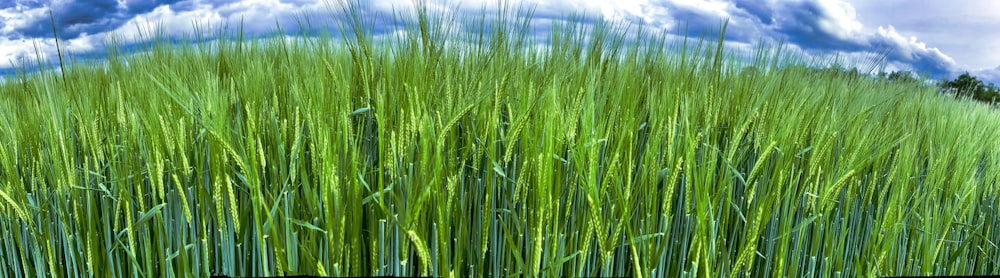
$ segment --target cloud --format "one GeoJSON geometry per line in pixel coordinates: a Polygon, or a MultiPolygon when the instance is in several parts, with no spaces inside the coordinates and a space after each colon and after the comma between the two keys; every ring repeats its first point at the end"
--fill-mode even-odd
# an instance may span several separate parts
{"type": "Polygon", "coordinates": [[[838,52],[845,54],[855,53],[863,57],[865,53],[886,53],[889,62],[904,65],[915,71],[941,77],[955,74],[959,67],[954,60],[937,48],[931,47],[914,37],[904,36],[892,26],[880,26],[874,29],[866,28],[860,21],[853,5],[843,0],[795,0],[789,1],[767,0],[710,0],[702,1],[652,0],[640,5],[642,9],[627,18],[662,28],[675,29],[689,26],[694,33],[717,29],[721,20],[728,19],[730,24],[725,40],[746,43],[759,39],[770,40],[785,40],[795,46],[809,52],[827,53],[838,52]]]}
{"type": "Polygon", "coordinates": [[[192,34],[197,26],[210,37],[215,29],[227,24],[234,28],[242,22],[245,32],[251,36],[273,31],[277,22],[288,32],[297,29],[296,16],[308,15],[318,19],[320,15],[328,15],[324,0],[104,0],[75,1],[67,0],[22,0],[0,1],[0,69],[7,73],[11,67],[27,62],[30,67],[39,57],[52,63],[56,61],[56,46],[52,31],[52,21],[49,16],[50,7],[55,19],[55,26],[64,56],[99,56],[104,53],[105,39],[113,34],[126,44],[135,43],[142,38],[148,38],[152,27],[159,27],[169,39],[182,39],[192,34]]]}
{"type": "MultiPolygon", "coordinates": [[[[725,39],[730,45],[745,46],[762,39],[771,41],[784,40],[794,47],[812,53],[826,53],[839,52],[845,56],[863,56],[881,52],[887,53],[888,62],[895,67],[929,74],[937,78],[956,74],[959,67],[951,57],[938,49],[889,25],[872,28],[862,24],[855,6],[843,0],[639,0],[606,1],[585,0],[514,0],[512,6],[525,5],[534,8],[535,38],[543,37],[550,31],[547,25],[571,13],[582,13],[592,17],[626,21],[672,32],[677,35],[716,37],[721,22],[729,20],[725,39]]],[[[330,16],[326,0],[91,0],[83,1],[61,0],[0,0],[0,60],[34,55],[34,40],[43,53],[55,53],[49,11],[52,7],[60,40],[70,52],[102,52],[104,35],[116,34],[132,43],[140,32],[136,27],[160,26],[173,39],[193,33],[196,24],[204,31],[227,24],[234,26],[242,22],[245,33],[257,35],[273,31],[277,22],[286,32],[298,28],[296,17],[306,16],[316,20],[328,20],[319,24],[332,23],[336,16],[330,16]]],[[[497,3],[493,0],[427,0],[436,9],[448,10],[475,17],[485,5],[488,14],[496,11],[497,3]]],[[[366,14],[377,14],[389,20],[393,12],[413,8],[411,0],[384,0],[367,2],[366,14]]],[[[388,23],[375,27],[376,35],[393,34],[400,30],[396,24],[388,23]]]]}
{"type": "Polygon", "coordinates": [[[891,61],[901,62],[912,66],[914,70],[931,74],[933,76],[942,77],[952,75],[958,71],[957,63],[952,58],[945,54],[937,48],[929,47],[924,42],[918,41],[916,37],[912,37],[907,38],[897,32],[891,24],[888,28],[880,26],[875,34],[871,38],[870,46],[877,48],[887,49],[888,53],[888,59],[891,61]]]}
{"type": "Polygon", "coordinates": [[[787,38],[791,42],[806,49],[841,52],[885,52],[889,62],[905,64],[912,70],[938,77],[953,75],[959,67],[953,59],[938,49],[931,47],[914,37],[907,37],[899,33],[892,25],[878,27],[874,30],[866,29],[860,21],[852,4],[839,0],[804,0],[806,1],[783,2],[772,9],[779,12],[772,13],[776,19],[770,29],[771,36],[787,38]]]}
{"type": "Polygon", "coordinates": [[[711,38],[717,37],[722,23],[728,20],[729,25],[726,30],[725,40],[730,42],[747,43],[760,39],[762,34],[760,18],[746,9],[750,8],[759,13],[763,7],[753,6],[748,8],[747,4],[755,6],[757,2],[744,1],[747,3],[719,0],[695,1],[671,0],[652,0],[647,2],[637,4],[638,9],[619,8],[617,12],[624,14],[622,18],[635,24],[640,24],[668,30],[680,35],[703,36],[711,38]]]}
{"type": "Polygon", "coordinates": [[[862,31],[863,26],[856,18],[856,12],[851,5],[845,2],[834,0],[817,0],[813,1],[783,2],[779,7],[780,11],[773,29],[782,35],[786,36],[793,42],[807,48],[813,48],[837,50],[857,50],[863,48],[865,43],[862,31]]]}
{"type": "Polygon", "coordinates": [[[774,2],[771,0],[734,0],[733,3],[735,8],[743,11],[754,18],[761,24],[766,25],[772,25],[775,21],[775,17],[774,2]]]}
{"type": "Polygon", "coordinates": [[[981,80],[992,83],[995,85],[1000,85],[1000,66],[990,69],[982,69],[970,72],[973,74],[981,79],[981,80]]]}
{"type": "Polygon", "coordinates": [[[49,17],[49,7],[51,9],[59,39],[65,40],[77,38],[84,34],[95,34],[104,32],[114,28],[136,15],[148,12],[159,6],[173,4],[179,1],[177,0],[128,1],[110,0],[94,0],[84,1],[56,0],[48,4],[38,1],[16,1],[14,7],[3,8],[8,12],[17,12],[12,15],[8,14],[4,16],[5,26],[2,27],[6,36],[34,38],[53,36],[52,18],[49,17]]]}

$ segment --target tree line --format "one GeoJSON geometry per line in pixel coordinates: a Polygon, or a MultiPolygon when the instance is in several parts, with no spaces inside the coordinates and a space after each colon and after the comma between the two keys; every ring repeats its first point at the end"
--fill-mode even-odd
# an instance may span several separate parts
{"type": "Polygon", "coordinates": [[[943,80],[938,84],[942,92],[952,94],[959,98],[965,97],[970,98],[975,100],[992,104],[1000,104],[1000,87],[992,83],[988,83],[978,79],[967,72],[965,72],[953,80],[943,80]]]}
{"type": "Polygon", "coordinates": [[[995,105],[1000,105],[1000,86],[993,83],[982,80],[966,72],[951,80],[945,79],[934,82],[924,82],[923,79],[909,71],[880,72],[874,75],[865,74],[856,68],[848,69],[836,67],[820,69],[809,69],[814,73],[828,76],[830,75],[854,79],[869,78],[874,78],[888,82],[899,83],[919,83],[926,86],[936,86],[940,93],[950,95],[956,98],[964,98],[995,105]]]}
{"type": "MultiPolygon", "coordinates": [[[[984,81],[979,79],[968,72],[964,72],[953,80],[944,79],[932,84],[935,84],[941,93],[951,95],[957,98],[966,98],[995,105],[1000,104],[1000,88],[993,83],[984,81]]],[[[881,72],[877,77],[893,82],[922,82],[916,76],[907,71],[898,71],[887,74],[881,72]]]]}

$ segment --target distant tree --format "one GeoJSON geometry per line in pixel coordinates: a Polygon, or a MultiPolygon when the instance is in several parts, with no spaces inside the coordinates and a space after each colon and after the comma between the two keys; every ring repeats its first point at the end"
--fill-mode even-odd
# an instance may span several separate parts
{"type": "Polygon", "coordinates": [[[967,72],[965,72],[953,80],[945,80],[941,83],[942,91],[954,94],[956,98],[967,97],[979,101],[990,103],[997,103],[1000,99],[1000,90],[992,83],[987,84],[967,72]]]}
{"type": "Polygon", "coordinates": [[[920,81],[910,72],[908,71],[895,71],[891,73],[885,78],[889,81],[901,83],[907,83],[920,81]]]}
{"type": "Polygon", "coordinates": [[[982,86],[982,82],[975,77],[971,75],[967,72],[965,72],[955,79],[953,80],[946,80],[942,83],[944,88],[956,94],[956,96],[964,96],[973,94],[976,91],[982,86]]]}

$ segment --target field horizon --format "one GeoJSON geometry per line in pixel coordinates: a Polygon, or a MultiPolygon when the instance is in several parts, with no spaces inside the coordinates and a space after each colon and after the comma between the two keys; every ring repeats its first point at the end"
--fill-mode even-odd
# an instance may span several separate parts
{"type": "MultiPolygon", "coordinates": [[[[868,74],[852,75],[838,69],[837,57],[817,63],[778,44],[762,43],[750,50],[724,46],[725,21],[715,38],[673,38],[662,31],[572,15],[551,22],[549,35],[541,41],[525,32],[534,28],[531,8],[503,5],[495,12],[467,18],[420,7],[383,18],[367,18],[352,1],[339,9],[338,35],[324,34],[244,38],[240,28],[193,34],[191,44],[155,38],[128,51],[112,40],[106,59],[60,62],[57,70],[39,58],[37,72],[25,66],[0,84],[0,234],[0,277],[61,276],[161,277],[319,275],[323,276],[568,277],[752,277],[1000,275],[1000,185],[1000,113],[990,105],[942,94],[920,80],[898,82],[868,74]],[[399,35],[375,37],[371,31],[376,20],[393,21],[407,28],[399,35]]],[[[878,60],[846,65],[870,74],[881,67],[878,60]]]]}

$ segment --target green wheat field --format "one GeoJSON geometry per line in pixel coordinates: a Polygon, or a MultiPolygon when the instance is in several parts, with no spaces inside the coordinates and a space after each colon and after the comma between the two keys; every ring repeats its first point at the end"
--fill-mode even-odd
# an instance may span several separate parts
{"type": "Polygon", "coordinates": [[[111,39],[108,58],[29,70],[26,64],[0,88],[0,277],[166,277],[319,275],[324,276],[411,275],[445,277],[857,277],[899,275],[1000,275],[1000,113],[991,106],[943,95],[921,82],[893,82],[873,77],[852,77],[811,69],[821,63],[776,44],[762,44],[748,51],[723,47],[722,36],[672,39],[667,32],[573,15],[552,23],[548,37],[533,37],[532,9],[507,4],[473,18],[434,12],[425,6],[384,17],[370,17],[357,4],[335,7],[340,34],[246,37],[236,28],[190,35],[191,43],[176,43],[152,31],[144,34],[153,40],[129,51],[111,39]],[[379,20],[403,23],[410,35],[376,36],[374,27],[379,20]]]}

